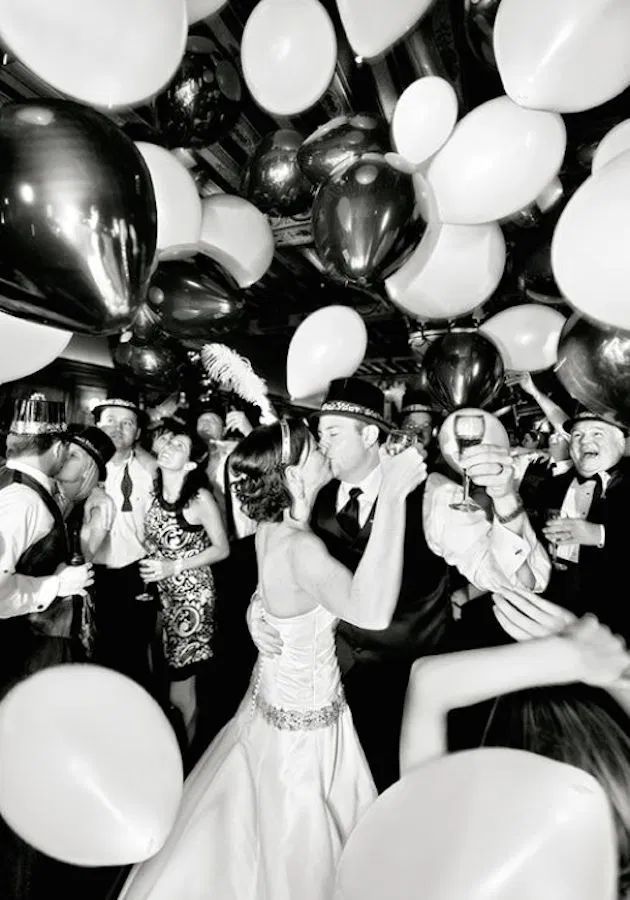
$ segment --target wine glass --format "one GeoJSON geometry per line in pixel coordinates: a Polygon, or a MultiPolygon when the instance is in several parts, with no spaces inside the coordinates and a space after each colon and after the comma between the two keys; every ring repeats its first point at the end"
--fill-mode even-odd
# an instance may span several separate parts
{"type": "Polygon", "coordinates": [[[418,442],[418,438],[414,431],[406,429],[391,429],[387,437],[385,444],[385,451],[388,455],[393,456],[402,452],[406,449],[413,446],[417,446],[418,442]]]}
{"type": "MultiPolygon", "coordinates": [[[[567,565],[558,559],[558,544],[548,540],[548,550],[552,568],[557,571],[567,571],[567,565]]],[[[553,519],[557,519],[562,517],[561,509],[547,509],[547,523],[553,519]]]]}
{"type": "MultiPolygon", "coordinates": [[[[144,582],[145,586],[143,591],[135,595],[135,599],[142,602],[148,602],[153,600],[153,594],[148,590],[147,586],[147,582],[144,582]]],[[[140,567],[144,561],[152,558],[148,556],[139,561],[140,567]]],[[[144,550],[147,550],[146,546],[144,550]]]]}
{"type": "MultiPolygon", "coordinates": [[[[466,448],[477,445],[481,443],[485,432],[485,419],[483,415],[463,413],[454,415],[454,434],[458,447],[460,456],[466,448]]],[[[457,510],[470,512],[480,508],[469,496],[470,486],[469,476],[464,472],[463,497],[461,501],[450,504],[450,507],[457,510]]]]}

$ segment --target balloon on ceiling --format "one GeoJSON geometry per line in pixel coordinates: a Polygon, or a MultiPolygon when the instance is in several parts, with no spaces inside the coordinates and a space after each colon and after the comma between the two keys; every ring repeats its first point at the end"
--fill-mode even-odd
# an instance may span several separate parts
{"type": "Polygon", "coordinates": [[[105,109],[137,105],[147,100],[163,88],[176,71],[183,56],[188,23],[184,0],[177,0],[156,4],[150,0],[82,0],[78,7],[75,0],[55,0],[54,7],[45,0],[0,0],[0,37],[4,45],[38,77],[65,95],[90,105],[105,109]]]}
{"type": "Polygon", "coordinates": [[[413,82],[405,89],[396,102],[392,123],[392,132],[393,142],[397,152],[413,166],[418,166],[435,154],[449,138],[457,120],[458,110],[457,96],[451,84],[443,78],[436,76],[425,76],[413,82]]]}
{"type": "Polygon", "coordinates": [[[175,735],[162,710],[146,691],[130,679],[110,669],[84,664],[54,666],[24,679],[7,694],[0,705],[0,813],[11,828],[28,843],[54,859],[82,866],[118,866],[145,860],[157,852],[168,837],[180,805],[183,783],[182,762],[175,735]]]}
{"type": "Polygon", "coordinates": [[[229,272],[241,288],[246,288],[260,280],[272,264],[275,249],[274,236],[268,219],[258,208],[244,198],[227,194],[215,194],[202,200],[202,221],[198,251],[215,260],[229,272]]]}
{"type": "Polygon", "coordinates": [[[170,336],[177,339],[195,338],[208,340],[215,329],[233,329],[242,319],[246,301],[238,296],[238,285],[230,275],[215,261],[206,258],[202,268],[193,261],[177,261],[161,263],[153,277],[148,293],[148,305],[159,315],[160,327],[170,336]]]}
{"type": "Polygon", "coordinates": [[[384,0],[337,0],[338,11],[350,45],[359,58],[372,59],[378,57],[409,31],[423,16],[432,5],[433,0],[397,0],[396,4],[384,0]]]}
{"type": "Polygon", "coordinates": [[[280,129],[263,137],[257,146],[245,170],[243,181],[243,190],[248,200],[265,213],[276,215],[294,215],[305,211],[311,206],[313,189],[298,165],[297,154],[303,140],[299,132],[292,129],[280,129]]]}
{"type": "Polygon", "coordinates": [[[357,161],[335,172],[318,190],[313,206],[312,221],[314,242],[318,257],[328,274],[341,281],[365,286],[386,275],[416,243],[424,229],[424,223],[417,214],[413,182],[409,176],[394,169],[378,154],[365,154],[357,161]]]}
{"type": "Polygon", "coordinates": [[[450,332],[439,337],[429,344],[422,362],[427,374],[427,389],[437,406],[448,412],[465,407],[485,407],[496,397],[503,383],[504,368],[500,354],[494,342],[475,331],[450,332]]]}
{"type": "Polygon", "coordinates": [[[569,200],[558,221],[553,237],[551,255],[553,272],[560,290],[578,312],[605,325],[630,329],[630,300],[628,290],[630,283],[630,219],[627,199],[630,193],[630,151],[625,151],[588,177],[569,200]]]}
{"type": "Polygon", "coordinates": [[[228,0],[186,0],[186,7],[188,24],[191,25],[208,17],[220,11],[226,4],[228,0]]]}
{"type": "Polygon", "coordinates": [[[558,310],[549,307],[531,303],[507,308],[488,319],[480,327],[480,332],[492,339],[500,351],[505,368],[517,372],[538,372],[549,368],[556,363],[559,337],[566,320],[558,310]]]}
{"type": "Polygon", "coordinates": [[[452,225],[430,222],[419,244],[409,258],[384,282],[389,298],[402,310],[418,319],[451,319],[469,313],[489,298],[500,282],[504,269],[506,256],[505,241],[500,227],[495,223],[476,225],[452,225]]]}
{"type": "Polygon", "coordinates": [[[189,148],[206,146],[220,139],[235,124],[241,109],[242,89],[240,77],[234,64],[209,40],[196,36],[188,39],[183,59],[177,71],[165,90],[155,99],[155,111],[160,132],[168,146],[189,148]]]}
{"type": "Polygon", "coordinates": [[[615,126],[604,136],[597,146],[593,154],[592,161],[592,172],[594,173],[603,166],[622,153],[630,149],[630,119],[626,119],[615,126]]]}
{"type": "Polygon", "coordinates": [[[141,345],[132,338],[128,340],[121,339],[113,353],[113,361],[125,374],[150,386],[163,387],[172,387],[177,383],[180,360],[174,348],[165,344],[158,344],[151,346],[141,345]]]}
{"type": "Polygon", "coordinates": [[[201,228],[201,203],[194,180],[187,170],[174,155],[161,146],[145,142],[138,142],[136,146],[142,155],[149,170],[155,194],[157,210],[157,247],[160,259],[186,258],[195,254],[201,228]]]}
{"type": "Polygon", "coordinates": [[[99,335],[116,334],[129,325],[145,293],[155,253],[156,241],[156,209],[151,177],[140,153],[112,120],[87,107],[67,101],[39,100],[5,106],[0,112],[0,155],[4,162],[0,174],[1,215],[0,220],[0,308],[5,312],[71,331],[99,335]]]}
{"type": "Polygon", "coordinates": [[[613,817],[604,790],[590,774],[570,765],[522,750],[485,747],[444,756],[416,767],[377,799],[349,837],[338,867],[334,900],[407,900],[423,897],[432,900],[526,900],[542,896],[558,900],[614,900],[617,896],[617,849],[613,817]]]}
{"type": "Polygon", "coordinates": [[[295,331],[288,350],[286,379],[289,396],[295,400],[301,400],[326,391],[332,379],[352,376],[362,363],[367,347],[367,331],[364,321],[358,313],[349,307],[334,305],[317,310],[306,318],[295,331]]]}
{"type": "Polygon", "coordinates": [[[630,426],[630,333],[614,328],[601,327],[574,314],[567,322],[561,334],[557,355],[558,361],[554,370],[558,379],[570,395],[580,402],[586,409],[624,426],[630,426]]]}
{"type": "Polygon", "coordinates": [[[365,153],[372,152],[383,153],[389,150],[390,145],[386,123],[377,116],[362,114],[348,116],[339,116],[321,126],[302,143],[297,154],[297,160],[301,170],[314,185],[318,185],[326,181],[335,171],[357,160],[365,153]]]}
{"type": "Polygon", "coordinates": [[[46,366],[59,356],[66,348],[72,336],[69,332],[34,323],[12,316],[0,312],[0,384],[19,379],[38,371],[46,366]]]}
{"type": "Polygon", "coordinates": [[[337,58],[337,45],[334,27],[326,10],[319,0],[260,0],[248,18],[241,41],[241,60],[245,81],[254,99],[263,109],[276,116],[292,116],[309,109],[320,99],[328,87],[333,76],[337,58]]]}

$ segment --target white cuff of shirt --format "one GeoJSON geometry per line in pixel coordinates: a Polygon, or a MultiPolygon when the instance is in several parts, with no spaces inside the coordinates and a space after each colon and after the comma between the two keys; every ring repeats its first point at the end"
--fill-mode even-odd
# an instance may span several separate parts
{"type": "Polygon", "coordinates": [[[534,549],[537,542],[535,534],[529,524],[525,524],[524,535],[518,535],[502,524],[496,518],[493,519],[491,536],[492,542],[492,553],[496,562],[507,577],[512,579],[520,567],[527,561],[534,549]]]}
{"type": "Polygon", "coordinates": [[[602,524],[599,525],[600,531],[600,539],[597,545],[598,550],[604,548],[605,544],[606,535],[605,526],[602,524]]]}
{"type": "Polygon", "coordinates": [[[15,574],[11,588],[7,586],[4,590],[0,590],[0,619],[33,613],[42,612],[48,608],[58,595],[59,587],[59,580],[58,576],[36,577],[15,574]]]}

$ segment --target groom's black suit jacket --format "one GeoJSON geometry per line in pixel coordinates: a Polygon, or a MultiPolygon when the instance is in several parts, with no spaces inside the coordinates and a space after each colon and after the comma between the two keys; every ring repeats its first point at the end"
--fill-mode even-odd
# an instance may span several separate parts
{"type": "MultiPolygon", "coordinates": [[[[390,626],[382,631],[366,630],[342,621],[337,626],[337,651],[342,670],[347,671],[356,661],[409,661],[435,650],[442,638],[451,615],[450,611],[448,567],[444,560],[433,553],[426,544],[422,522],[422,507],[424,483],[407,496],[402,586],[390,626]]],[[[334,480],[321,489],[315,501],[311,521],[312,530],[323,540],[331,554],[353,572],[358,566],[370,535],[376,502],[365,524],[355,538],[350,537],[339,524],[336,513],[336,502],[340,481],[334,480]]]]}

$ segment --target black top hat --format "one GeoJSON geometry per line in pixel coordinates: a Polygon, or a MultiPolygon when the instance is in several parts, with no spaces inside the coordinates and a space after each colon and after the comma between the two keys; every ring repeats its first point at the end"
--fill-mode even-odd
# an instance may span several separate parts
{"type": "Polygon", "coordinates": [[[584,421],[598,421],[612,426],[618,428],[627,437],[630,430],[628,426],[615,420],[612,415],[601,415],[585,410],[583,410],[564,423],[564,428],[568,433],[572,430],[574,426],[584,421]]]}
{"type": "Polygon", "coordinates": [[[65,416],[65,406],[63,402],[47,400],[42,393],[34,393],[27,399],[16,400],[14,406],[14,414],[9,430],[12,435],[37,435],[62,433],[66,431],[67,427],[65,416]]]}
{"type": "Polygon", "coordinates": [[[85,450],[96,463],[98,467],[99,477],[99,481],[104,481],[106,477],[106,464],[113,456],[115,452],[115,446],[106,433],[96,426],[89,426],[77,432],[70,432],[65,435],[65,441],[68,443],[73,443],[85,450]]]}
{"type": "Polygon", "coordinates": [[[417,388],[411,388],[406,390],[402,400],[401,411],[401,416],[415,412],[424,412],[435,413],[436,411],[432,403],[431,399],[425,391],[417,388]]]}
{"type": "Polygon", "coordinates": [[[389,431],[390,427],[385,420],[384,414],[385,406],[385,396],[382,390],[375,385],[357,378],[336,379],[331,382],[325,399],[320,410],[313,415],[318,417],[328,414],[353,418],[369,424],[374,424],[384,431],[389,431]]]}
{"type": "Polygon", "coordinates": [[[120,398],[108,398],[93,408],[92,411],[95,421],[98,421],[101,414],[104,409],[112,407],[116,408],[127,409],[133,411],[139,419],[140,415],[140,411],[138,407],[134,402],[120,398]]]}

